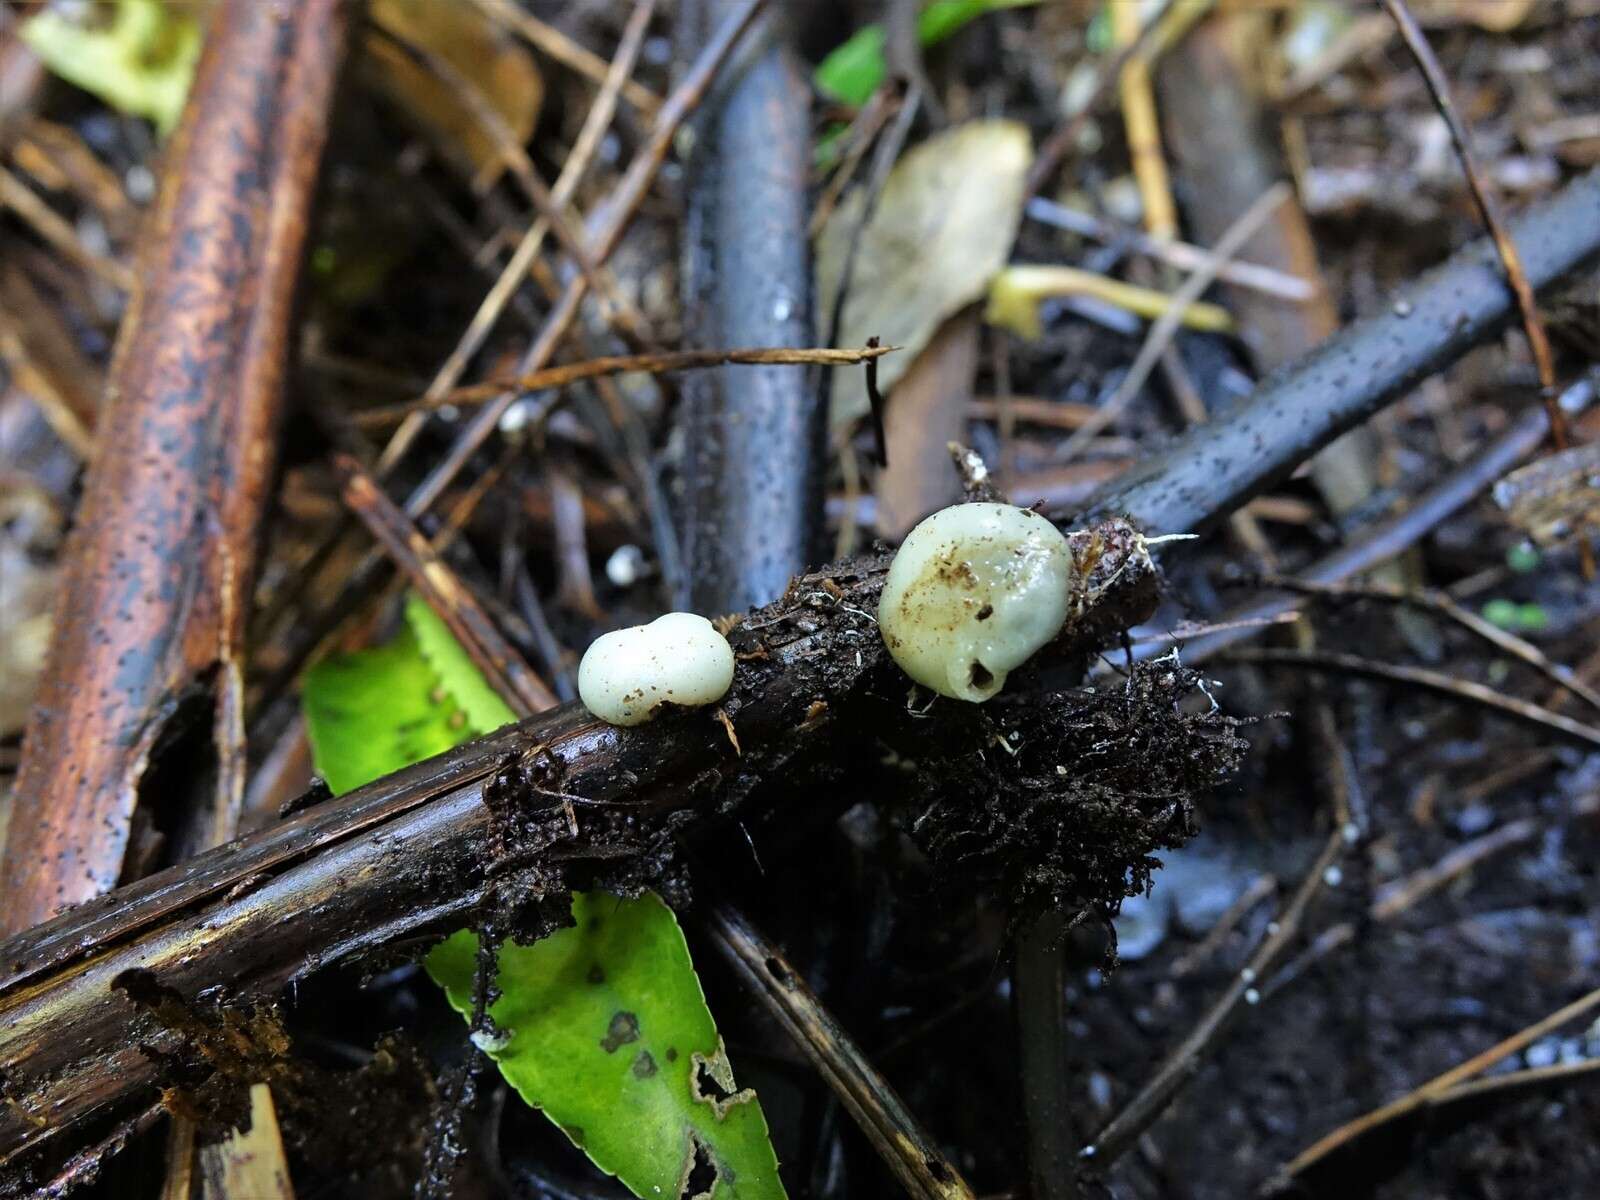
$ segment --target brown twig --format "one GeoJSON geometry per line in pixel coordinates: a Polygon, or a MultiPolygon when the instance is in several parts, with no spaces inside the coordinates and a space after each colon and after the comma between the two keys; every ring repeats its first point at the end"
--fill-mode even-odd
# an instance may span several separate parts
{"type": "Polygon", "coordinates": [[[634,304],[616,290],[613,279],[590,256],[581,236],[565,216],[565,200],[557,198],[544,181],[523,144],[483,89],[440,54],[374,25],[373,31],[393,43],[448,89],[461,101],[481,132],[491,141],[497,154],[559,244],[587,280],[589,288],[608,305],[620,333],[633,341],[638,349],[649,350],[653,341],[646,319],[634,304]]]}
{"type": "MultiPolygon", "coordinates": [[[[550,194],[553,207],[560,212],[570,202],[595,155],[614,116],[618,96],[637,62],[656,0],[641,0],[630,17],[601,89],[585,117],[585,121],[550,194]]],[[[542,215],[529,228],[428,387],[425,398],[430,401],[455,387],[471,360],[489,336],[514,294],[527,278],[550,229],[550,221],[542,215]]],[[[409,416],[387,443],[377,464],[380,479],[403,457],[423,427],[424,413],[409,416]]]]}
{"type": "MultiPolygon", "coordinates": [[[[540,20],[523,8],[506,0],[475,0],[479,7],[506,27],[513,29],[538,50],[594,82],[605,86],[609,77],[606,61],[549,24],[540,20]]],[[[623,96],[646,117],[655,117],[663,105],[661,98],[642,84],[629,80],[624,83],[621,90],[623,96]]]]}
{"type": "Polygon", "coordinates": [[[1377,581],[1358,583],[1333,581],[1325,582],[1281,576],[1267,575],[1261,580],[1265,586],[1311,596],[1350,599],[1372,599],[1411,606],[1430,612],[1455,623],[1483,641],[1534,668],[1558,686],[1577,696],[1600,712],[1600,693],[1577,677],[1570,668],[1553,662],[1531,643],[1495,625],[1460,605],[1446,593],[1430,588],[1410,588],[1377,581]]]}
{"type": "MultiPolygon", "coordinates": [[[[598,225],[589,242],[594,262],[603,264],[618,245],[636,209],[651,186],[679,127],[705,94],[721,64],[766,0],[747,0],[730,15],[709,41],[691,70],[662,107],[648,139],[602,207],[598,225]]],[[[507,392],[486,403],[463,428],[453,444],[408,497],[405,510],[414,518],[431,507],[465,464],[492,433],[517,394],[507,392]]],[[[518,368],[519,376],[544,368],[575,318],[587,291],[587,280],[581,275],[572,278],[518,368]]]]}
{"type": "Polygon", "coordinates": [[[555,706],[558,701],[551,689],[523,662],[520,653],[503,637],[496,625],[429,542],[353,458],[341,455],[334,464],[344,479],[344,500],[447,626],[497,692],[521,717],[555,706]]]}
{"type": "Polygon", "coordinates": [[[630,373],[658,373],[711,367],[728,364],[753,365],[819,364],[836,366],[869,363],[898,348],[870,344],[861,350],[816,348],[774,348],[682,351],[603,357],[551,367],[519,376],[502,378],[457,388],[433,397],[426,396],[404,404],[370,409],[357,414],[354,421],[359,427],[386,424],[411,413],[446,406],[464,407],[481,404],[505,393],[523,393],[558,388],[599,377],[630,373]]]}
{"type": "Polygon", "coordinates": [[[924,1127],[778,949],[753,928],[741,914],[725,904],[711,911],[708,922],[713,941],[765,1008],[801,1048],[908,1193],[920,1200],[972,1200],[973,1192],[924,1127]]]}
{"type": "Polygon", "coordinates": [[[1518,250],[1503,221],[1494,192],[1477,163],[1471,137],[1453,101],[1449,84],[1426,36],[1403,0],[1382,0],[1385,8],[1394,20],[1407,47],[1423,75],[1429,91],[1446,124],[1484,225],[1492,238],[1517,305],[1534,359],[1554,447],[1565,450],[1570,440],[1565,414],[1557,401],[1556,378],[1549,340],[1518,250]]]}
{"type": "Polygon", "coordinates": [[[1381,922],[1391,920],[1484,861],[1509,849],[1536,839],[1546,826],[1531,817],[1515,820],[1455,848],[1434,863],[1386,885],[1379,890],[1369,908],[1370,919],[1381,922]]]}
{"type": "Polygon", "coordinates": [[[1428,689],[1464,702],[1488,708],[1515,719],[1553,731],[1589,745],[1600,746],[1600,729],[1553,712],[1536,704],[1503,694],[1487,686],[1427,669],[1386,663],[1351,654],[1328,652],[1307,652],[1285,649],[1241,649],[1227,653],[1226,662],[1292,666],[1315,671],[1349,673],[1428,689]]]}
{"type": "Polygon", "coordinates": [[[1352,819],[1352,797],[1357,786],[1353,765],[1336,735],[1332,714],[1325,706],[1317,706],[1313,727],[1319,746],[1318,758],[1326,764],[1325,782],[1331,799],[1332,827],[1326,842],[1294,893],[1247,962],[1181,1043],[1165,1058],[1149,1080],[1080,1154],[1103,1172],[1155,1121],[1182,1087],[1195,1076],[1225,1031],[1241,1014],[1261,1001],[1260,984],[1297,935],[1315,898],[1335,881],[1336,862],[1360,834],[1352,819]]]}
{"type": "Polygon", "coordinates": [[[85,245],[72,225],[58,214],[6,168],[0,166],[0,205],[10,209],[50,245],[106,283],[125,293],[133,291],[137,284],[135,272],[125,264],[98,252],[85,245]]]}
{"type": "Polygon", "coordinates": [[[865,107],[857,114],[847,134],[850,140],[849,149],[818,197],[808,224],[808,234],[813,240],[817,237],[836,207],[850,181],[880,132],[900,108],[900,97],[893,87],[885,86],[879,88],[865,107]]]}
{"type": "Polygon", "coordinates": [[[1439,1100],[1454,1089],[1510,1055],[1519,1051],[1553,1030],[1600,1007],[1600,988],[1587,994],[1397,1099],[1334,1130],[1303,1151],[1283,1168],[1279,1178],[1286,1180],[1305,1172],[1330,1155],[1356,1141],[1371,1131],[1439,1100]]]}
{"type": "Polygon", "coordinates": [[[1165,0],[1160,9],[1144,24],[1133,41],[1121,47],[1116,54],[1103,65],[1089,94],[1078,109],[1059,124],[1041,144],[1027,179],[1024,195],[1028,199],[1035,197],[1054,176],[1098,106],[1120,80],[1125,67],[1148,47],[1155,33],[1178,0],[1165,0]]]}
{"type": "Polygon", "coordinates": [[[1186,311],[1215,280],[1217,267],[1237,253],[1289,194],[1287,186],[1280,183],[1271,187],[1238,218],[1213,249],[1211,259],[1188,276],[1173,295],[1167,308],[1152,325],[1134,361],[1110,398],[1096,410],[1095,416],[1076,430],[1057,452],[1057,459],[1066,460],[1078,455],[1096,435],[1119,416],[1136,396],[1181,325],[1186,311]]]}

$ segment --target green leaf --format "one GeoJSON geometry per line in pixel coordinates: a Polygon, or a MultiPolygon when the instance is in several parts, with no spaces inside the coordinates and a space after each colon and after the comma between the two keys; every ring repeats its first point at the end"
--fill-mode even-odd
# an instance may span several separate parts
{"type": "Polygon", "coordinates": [[[443,621],[420,596],[413,593],[406,598],[405,615],[422,656],[437,678],[439,684],[464,710],[472,736],[493,731],[516,720],[515,714],[493,690],[443,621]]]}
{"type": "MultiPolygon", "coordinates": [[[[880,23],[864,27],[828,55],[815,71],[814,81],[819,90],[834,99],[853,106],[865,104],[882,82],[887,72],[885,53],[886,31],[880,23]]],[[[918,16],[918,37],[922,45],[931,46],[948,39],[969,23],[988,12],[1036,4],[1040,0],[932,0],[918,16]]]]}
{"type": "MultiPolygon", "coordinates": [[[[573,896],[574,927],[558,931],[529,947],[507,943],[499,957],[500,998],[489,1010],[503,1039],[483,1046],[527,1103],[542,1108],[592,1160],[642,1197],[681,1196],[686,1174],[698,1164],[702,1186],[715,1170],[714,1200],[766,1200],[785,1196],[763,1113],[752,1091],[738,1089],[675,917],[659,898],[648,894],[632,901],[590,892],[573,896]]],[[[432,950],[425,964],[456,1010],[471,1020],[477,939],[461,932],[432,950]]]]}
{"type": "Polygon", "coordinates": [[[449,749],[471,735],[461,708],[439,686],[439,676],[422,656],[415,636],[409,627],[385,645],[322,661],[307,671],[303,691],[303,708],[315,766],[335,794],[341,794],[411,764],[449,749]]]}
{"type": "MultiPolygon", "coordinates": [[[[643,1197],[676,1197],[687,1170],[699,1167],[694,1182],[709,1184],[715,1171],[714,1200],[781,1200],[785,1195],[762,1111],[752,1092],[738,1090],[675,917],[654,894],[627,901],[602,893],[573,893],[574,928],[560,930],[529,947],[507,942],[497,958],[501,997],[489,1010],[506,1042],[485,1047],[526,1102],[543,1109],[594,1162],[643,1197]]],[[[325,661],[307,673],[303,702],[314,761],[332,789],[339,794],[515,719],[432,609],[415,595],[406,597],[407,626],[388,644],[325,661]]],[[[462,930],[434,949],[425,965],[458,1012],[471,1021],[478,938],[462,930]]]]}
{"type": "Polygon", "coordinates": [[[1519,622],[1519,607],[1516,602],[1503,598],[1495,598],[1484,603],[1481,609],[1481,615],[1484,620],[1497,627],[1508,631],[1516,628],[1519,622]]]}
{"type": "Polygon", "coordinates": [[[21,25],[21,38],[55,74],[97,96],[118,110],[151,119],[163,135],[170,133],[179,119],[202,44],[199,26],[186,7],[157,0],[117,0],[113,6],[86,4],[73,16],[64,15],[61,6],[47,6],[21,25]]]}

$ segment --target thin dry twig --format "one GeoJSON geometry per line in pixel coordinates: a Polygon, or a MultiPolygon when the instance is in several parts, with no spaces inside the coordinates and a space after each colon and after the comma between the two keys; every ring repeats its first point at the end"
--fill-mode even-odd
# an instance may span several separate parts
{"type": "MultiPolygon", "coordinates": [[[[608,79],[608,65],[605,60],[521,7],[506,0],[474,0],[480,8],[505,27],[512,29],[541,52],[594,82],[606,86],[608,79]]],[[[629,79],[622,85],[622,95],[646,117],[654,118],[662,106],[662,99],[647,87],[629,79]]]]}
{"type": "Polygon", "coordinates": [[[1369,917],[1378,922],[1390,921],[1484,861],[1513,847],[1534,840],[1545,826],[1530,817],[1515,820],[1455,848],[1434,863],[1386,885],[1380,889],[1369,908],[1369,917]]]}
{"type": "Polygon", "coordinates": [[[1264,873],[1256,877],[1241,893],[1199,942],[1173,962],[1171,973],[1175,979],[1192,974],[1217,953],[1224,941],[1251,910],[1278,891],[1279,881],[1275,875],[1264,873]]]}
{"type": "Polygon", "coordinates": [[[1215,280],[1218,266],[1239,251],[1290,193],[1287,185],[1280,182],[1267,190],[1227,231],[1212,251],[1213,258],[1189,275],[1174,294],[1167,310],[1153,323],[1133,363],[1108,401],[1098,409],[1094,418],[1075,431],[1057,453],[1058,461],[1066,461],[1079,454],[1100,431],[1117,418],[1135,397],[1180,327],[1185,312],[1215,280]]]}
{"type": "Polygon", "coordinates": [[[1407,1115],[1421,1107],[1437,1102],[1452,1090],[1557,1028],[1586,1014],[1600,1005],[1600,989],[1596,989],[1475,1056],[1418,1087],[1411,1092],[1332,1131],[1293,1159],[1281,1172],[1281,1178],[1292,1178],[1374,1129],[1407,1115]]]}
{"type": "Polygon", "coordinates": [[[740,913],[723,904],[711,912],[708,922],[715,945],[744,979],[765,1009],[776,1019],[813,1064],[909,1194],[922,1200],[972,1200],[974,1194],[925,1128],[776,947],[751,926],[740,913]]]}
{"type": "Polygon", "coordinates": [[[1325,777],[1332,808],[1333,826],[1323,847],[1292,896],[1245,965],[1191,1031],[1163,1061],[1145,1085],[1080,1154],[1103,1171],[1149,1127],[1176,1095],[1197,1073],[1227,1027],[1246,1009],[1259,1004],[1262,995],[1257,986],[1298,934],[1308,910],[1323,889],[1337,882],[1336,862],[1360,834],[1352,818],[1352,797],[1357,786],[1353,765],[1337,737],[1332,715],[1325,705],[1317,708],[1312,728],[1329,767],[1325,777]]]}
{"type": "Polygon", "coordinates": [[[1155,33],[1176,5],[1177,0],[1164,0],[1162,6],[1140,29],[1132,42],[1122,47],[1101,69],[1088,95],[1080,106],[1051,132],[1040,146],[1026,182],[1025,197],[1031,199],[1054,177],[1066,156],[1071,150],[1099,104],[1121,78],[1125,66],[1152,43],[1155,33]]]}
{"type": "MultiPolygon", "coordinates": [[[[549,195],[555,212],[564,211],[595,156],[616,112],[617,100],[637,62],[656,0],[640,0],[625,28],[614,59],[604,77],[603,87],[588,111],[579,134],[549,195]]],[[[552,225],[543,213],[528,229],[426,391],[429,401],[455,388],[473,357],[488,338],[511,299],[526,280],[552,225]]],[[[422,429],[425,413],[408,418],[394,433],[377,461],[380,479],[402,458],[422,429]]]]}
{"type": "Polygon", "coordinates": [[[818,198],[808,225],[808,234],[813,238],[817,237],[836,207],[851,179],[885,125],[899,111],[901,100],[897,88],[886,85],[878,89],[867,104],[856,116],[848,130],[849,148],[818,198]]]}
{"type": "MultiPolygon", "coordinates": [[[[1494,243],[1516,302],[1538,375],[1541,399],[1548,417],[1552,444],[1557,451],[1568,448],[1571,439],[1565,413],[1558,400],[1555,370],[1549,338],[1518,251],[1502,219],[1495,194],[1478,165],[1469,132],[1456,109],[1447,80],[1427,38],[1403,0],[1384,0],[1384,6],[1396,23],[1404,41],[1422,73],[1436,105],[1447,126],[1482,219],[1494,243]]],[[[1584,578],[1593,579],[1596,573],[1595,555],[1587,536],[1577,543],[1584,578]]]]}
{"type": "Polygon", "coordinates": [[[1479,167],[1469,133],[1456,108],[1447,79],[1425,35],[1403,0],[1383,0],[1384,6],[1398,26],[1401,36],[1423,75],[1429,91],[1450,132],[1451,138],[1484,224],[1492,239],[1515,297],[1536,367],[1553,443],[1558,450],[1566,448],[1570,440],[1566,416],[1557,401],[1555,372],[1549,340],[1516,246],[1504,224],[1494,192],[1479,167]]]}
{"type": "MultiPolygon", "coordinates": [[[[1176,236],[1179,225],[1163,148],[1148,58],[1133,52],[1122,65],[1118,74],[1118,86],[1129,154],[1142,205],[1145,228],[1153,236],[1171,238],[1176,236]]],[[[1119,46],[1132,49],[1140,44],[1144,32],[1139,23],[1141,4],[1111,4],[1108,9],[1113,36],[1119,46]]]]}
{"type": "Polygon", "coordinates": [[[565,252],[587,279],[590,289],[603,300],[619,333],[634,342],[639,350],[649,350],[653,340],[645,317],[630,300],[618,292],[608,272],[592,259],[579,233],[564,215],[565,204],[545,183],[528,152],[484,90],[442,56],[425,47],[385,31],[384,35],[462,101],[480,130],[492,142],[503,166],[508,170],[565,252]]]}
{"type": "Polygon", "coordinates": [[[136,285],[135,273],[126,264],[95,251],[85,245],[71,224],[54,211],[43,200],[7,169],[0,167],[0,206],[10,209],[50,245],[103,281],[125,293],[132,292],[136,285]]]}
{"type": "Polygon", "coordinates": [[[870,362],[898,348],[870,345],[859,350],[819,348],[762,348],[665,352],[622,356],[608,356],[546,368],[530,373],[456,388],[436,396],[427,395],[405,404],[368,409],[356,415],[352,422],[359,426],[385,425],[416,412],[448,406],[462,407],[483,403],[505,393],[522,393],[564,387],[581,381],[625,373],[660,373],[725,365],[762,365],[815,364],[837,366],[870,362]]]}
{"type": "Polygon", "coordinates": [[[1600,693],[1580,679],[1570,668],[1552,661],[1531,643],[1495,625],[1460,605],[1446,593],[1430,588],[1408,588],[1377,581],[1350,583],[1335,581],[1322,582],[1268,574],[1261,579],[1265,586],[1306,595],[1331,598],[1368,599],[1408,605],[1432,612],[1457,624],[1482,640],[1534,668],[1560,687],[1577,696],[1600,712],[1600,693]]]}
{"type": "Polygon", "coordinates": [[[334,465],[344,478],[344,500],[448,627],[478,667],[520,717],[553,707],[559,702],[551,689],[534,673],[430,543],[353,458],[341,454],[334,465]]]}
{"type": "Polygon", "coordinates": [[[1304,278],[1253,262],[1219,261],[1213,251],[1188,242],[1155,236],[1089,212],[1083,212],[1041,197],[1028,201],[1025,215],[1044,224],[1105,243],[1127,247],[1184,271],[1195,271],[1212,264],[1217,279],[1299,304],[1315,296],[1315,287],[1304,278]]]}
{"type": "MultiPolygon", "coordinates": [[[[601,208],[603,218],[590,241],[593,260],[602,265],[611,255],[656,176],[680,126],[705,95],[717,71],[742,34],[765,5],[765,0],[748,0],[729,15],[705,47],[684,80],[663,105],[647,139],[601,208]]],[[[507,391],[483,406],[408,498],[405,509],[413,518],[429,508],[494,430],[517,394],[507,391]]],[[[519,373],[529,373],[546,366],[577,315],[588,288],[586,277],[578,275],[571,280],[519,365],[519,373]]]]}
{"type": "Polygon", "coordinates": [[[1553,712],[1539,705],[1503,694],[1487,686],[1424,668],[1396,665],[1351,654],[1331,652],[1308,652],[1284,649],[1240,649],[1227,654],[1226,660],[1234,663],[1277,664],[1327,672],[1342,672],[1425,688],[1466,702],[1495,710],[1502,714],[1558,733],[1593,746],[1600,746],[1600,729],[1553,712]]]}

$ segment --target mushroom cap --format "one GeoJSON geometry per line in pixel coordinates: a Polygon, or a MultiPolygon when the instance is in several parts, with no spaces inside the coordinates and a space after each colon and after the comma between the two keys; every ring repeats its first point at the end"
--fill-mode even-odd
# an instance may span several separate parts
{"type": "Polygon", "coordinates": [[[664,703],[694,708],[719,701],[731,686],[735,662],[731,644],[703,616],[675,611],[646,624],[613,631],[595,640],[584,654],[578,670],[578,694],[589,712],[613,725],[632,726],[652,719],[664,703]]]}
{"type": "Polygon", "coordinates": [[[909,533],[891,564],[877,614],[881,631],[892,658],[913,680],[945,696],[977,703],[999,693],[1008,674],[1058,635],[1066,619],[1076,567],[1068,542],[1052,523],[1032,510],[996,503],[968,503],[948,507],[927,517],[909,533]]]}

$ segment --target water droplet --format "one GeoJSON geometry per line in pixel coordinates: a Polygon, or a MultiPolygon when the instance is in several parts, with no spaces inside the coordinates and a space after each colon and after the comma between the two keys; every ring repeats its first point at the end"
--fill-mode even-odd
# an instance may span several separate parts
{"type": "Polygon", "coordinates": [[[1259,1003],[1260,998],[1260,994],[1258,990],[1254,988],[1250,988],[1245,991],[1243,999],[1248,1005],[1255,1005],[1259,1003]]]}
{"type": "Polygon", "coordinates": [[[1328,867],[1324,873],[1323,877],[1325,884],[1329,887],[1338,887],[1342,881],[1342,870],[1336,865],[1328,867]]]}

